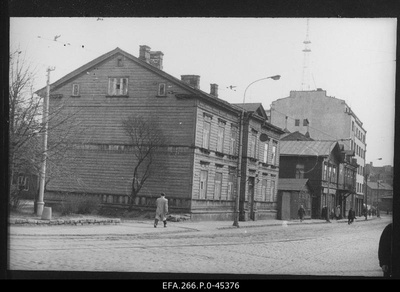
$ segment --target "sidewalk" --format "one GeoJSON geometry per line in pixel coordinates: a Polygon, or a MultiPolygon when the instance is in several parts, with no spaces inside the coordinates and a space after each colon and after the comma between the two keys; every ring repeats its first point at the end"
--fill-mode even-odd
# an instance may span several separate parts
{"type": "MultiPolygon", "coordinates": [[[[23,223],[16,218],[10,218],[10,234],[28,234],[37,236],[46,235],[79,235],[92,236],[90,235],[103,236],[117,235],[120,236],[148,236],[164,234],[173,234],[189,232],[214,232],[232,229],[244,230],[248,228],[259,228],[275,226],[281,226],[286,227],[290,225],[319,224],[334,224],[343,223],[347,224],[347,219],[333,220],[329,223],[324,220],[318,219],[306,219],[301,222],[297,219],[288,221],[280,220],[239,221],[239,228],[233,225],[233,221],[194,221],[190,220],[175,222],[168,221],[166,229],[161,222],[156,229],[154,228],[152,219],[123,219],[97,218],[93,219],[87,218],[79,218],[70,220],[76,220],[76,224],[72,223],[66,225],[67,219],[62,224],[59,219],[52,220],[28,219],[23,223]],[[47,221],[47,223],[34,223],[37,221],[47,221]]],[[[365,222],[377,219],[377,217],[368,217],[368,221],[363,217],[357,217],[353,224],[365,222]]]]}

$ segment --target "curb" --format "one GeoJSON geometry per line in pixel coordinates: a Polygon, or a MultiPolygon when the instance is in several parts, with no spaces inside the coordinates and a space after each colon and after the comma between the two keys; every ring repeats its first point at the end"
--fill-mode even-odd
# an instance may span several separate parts
{"type": "Polygon", "coordinates": [[[93,218],[79,219],[56,219],[52,220],[32,219],[20,219],[17,218],[13,219],[9,219],[9,225],[27,225],[31,226],[36,225],[40,226],[49,225],[115,225],[121,223],[121,219],[97,219],[93,218]]]}
{"type": "MultiPolygon", "coordinates": [[[[282,222],[277,222],[261,224],[245,225],[240,225],[240,223],[239,222],[239,227],[233,226],[229,226],[219,227],[215,228],[219,230],[227,229],[248,228],[264,227],[271,226],[293,225],[302,225],[307,224],[305,225],[314,224],[320,224],[341,223],[348,223],[347,219],[342,219],[338,220],[332,219],[330,223],[325,220],[321,219],[320,221],[313,221],[307,222],[307,220],[302,221],[304,222],[292,221],[282,220],[282,222]]],[[[359,222],[364,222],[377,219],[377,217],[373,217],[375,218],[370,218],[367,220],[362,219],[356,220],[352,223],[359,222]]]]}

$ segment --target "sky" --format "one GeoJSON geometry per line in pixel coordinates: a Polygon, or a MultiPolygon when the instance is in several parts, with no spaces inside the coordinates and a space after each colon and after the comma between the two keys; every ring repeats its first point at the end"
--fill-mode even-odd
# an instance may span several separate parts
{"type": "Polygon", "coordinates": [[[307,18],[84,18],[10,17],[10,51],[19,50],[26,61],[36,71],[35,90],[46,86],[46,68],[55,67],[50,76],[51,83],[90,61],[118,47],[138,58],[140,45],[147,45],[154,51],[164,52],[163,71],[179,79],[181,75],[191,74],[200,76],[200,89],[209,93],[211,83],[219,84],[219,98],[231,103],[261,102],[265,110],[269,109],[272,101],[289,96],[291,90],[301,90],[304,64],[304,42],[307,34],[310,41],[308,57],[309,89],[323,88],[329,96],[344,100],[362,122],[365,130],[367,147],[366,163],[373,162],[374,166],[393,165],[394,152],[395,86],[397,20],[393,18],[309,18],[307,26],[307,18]],[[245,88],[254,81],[272,75],[282,75],[280,80],[265,79],[250,86],[244,98],[245,88]]]}

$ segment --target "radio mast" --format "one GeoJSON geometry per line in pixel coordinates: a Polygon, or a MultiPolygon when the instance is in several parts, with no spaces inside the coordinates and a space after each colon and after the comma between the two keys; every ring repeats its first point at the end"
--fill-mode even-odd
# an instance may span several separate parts
{"type": "Polygon", "coordinates": [[[310,47],[311,42],[309,39],[309,19],[307,19],[307,23],[306,38],[303,43],[304,43],[303,56],[303,71],[302,76],[301,89],[302,91],[306,90],[310,90],[310,76],[311,74],[309,66],[309,59],[311,51],[310,47]]]}

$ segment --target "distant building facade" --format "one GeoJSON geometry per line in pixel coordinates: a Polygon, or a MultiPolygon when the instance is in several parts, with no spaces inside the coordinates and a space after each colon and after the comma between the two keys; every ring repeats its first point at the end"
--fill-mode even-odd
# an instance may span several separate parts
{"type": "Polygon", "coordinates": [[[367,204],[375,208],[379,208],[383,212],[389,211],[390,213],[393,209],[393,187],[386,183],[380,181],[376,182],[367,182],[367,204]]]}
{"type": "Polygon", "coordinates": [[[373,166],[373,162],[368,163],[370,164],[366,164],[366,172],[368,176],[368,181],[375,182],[380,181],[390,185],[393,186],[393,166],[389,165],[387,165],[379,167],[373,166]]]}
{"type": "Polygon", "coordinates": [[[366,146],[366,129],[364,129],[362,122],[344,100],[329,96],[327,96],[326,91],[319,88],[319,89],[311,91],[291,91],[290,96],[273,101],[269,113],[271,123],[292,133],[298,132],[315,140],[337,140],[344,145],[344,150],[353,150],[357,161],[358,167],[356,177],[356,196],[358,200],[363,200],[365,193],[365,168],[366,146]],[[349,139],[349,141],[340,141],[340,139],[349,139]]]}

